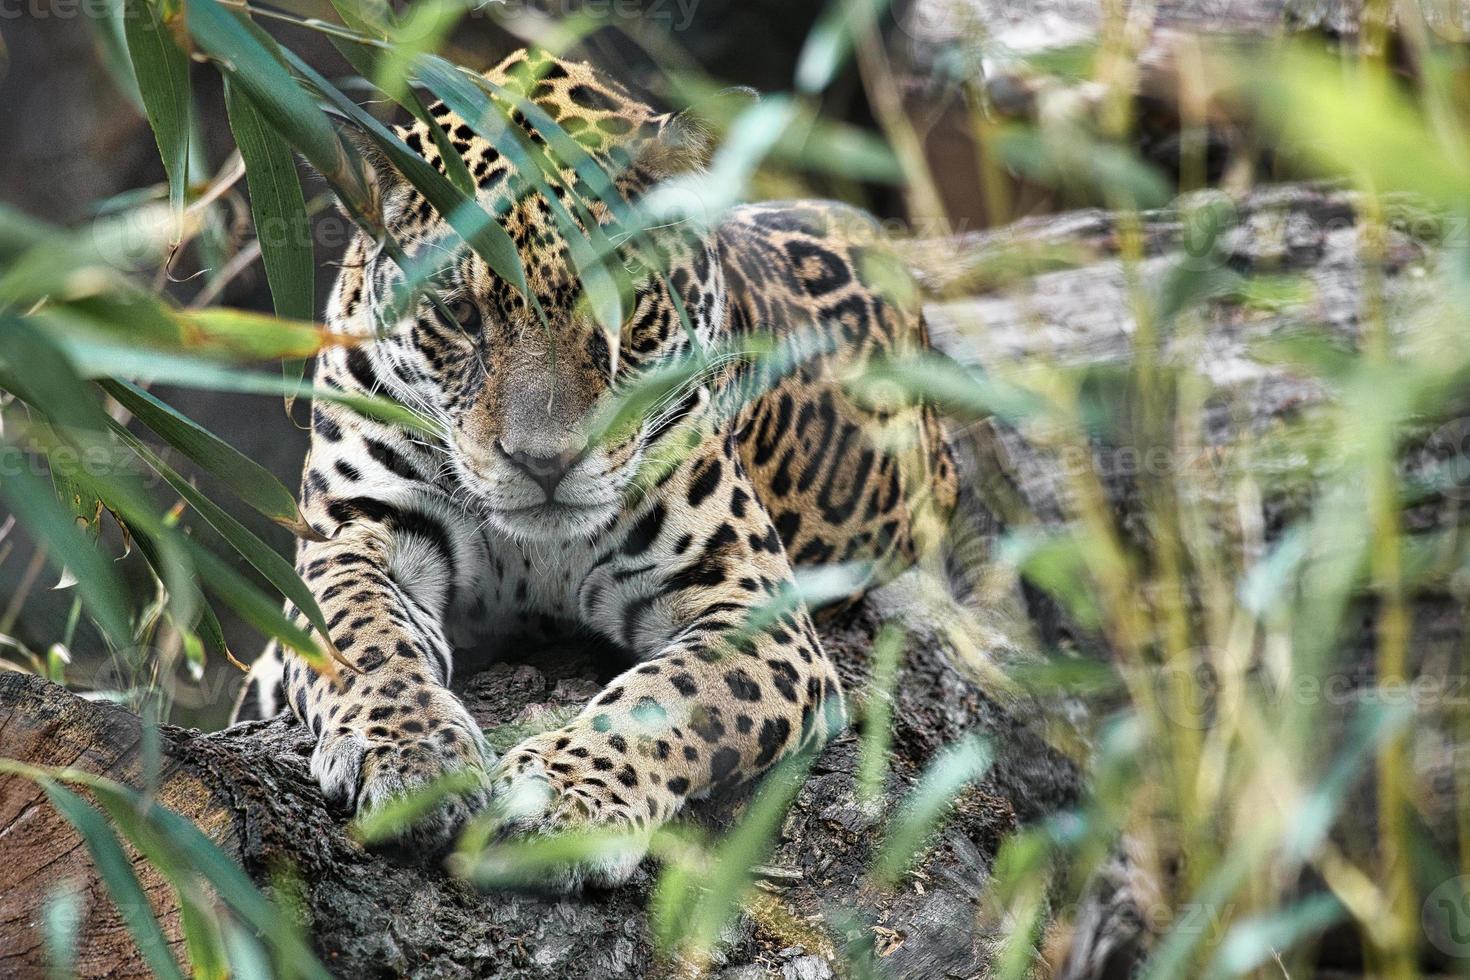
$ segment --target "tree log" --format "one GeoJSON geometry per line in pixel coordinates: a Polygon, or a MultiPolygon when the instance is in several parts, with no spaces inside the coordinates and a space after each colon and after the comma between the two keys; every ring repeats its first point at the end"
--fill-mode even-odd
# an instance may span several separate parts
{"type": "MultiPolygon", "coordinates": [[[[762,924],[746,919],[722,951],[721,975],[830,976],[827,958],[843,939],[819,919],[825,910],[844,906],[858,912],[895,977],[970,976],[984,969],[990,937],[972,910],[1000,841],[1018,824],[1076,799],[1079,771],[1014,714],[955,669],[938,645],[915,643],[901,668],[893,703],[892,765],[882,807],[866,808],[853,796],[859,738],[844,732],[818,757],[785,822],[771,865],[781,914],[762,924]],[[885,821],[936,750],[973,730],[988,735],[998,759],[988,776],[959,799],[947,824],[905,883],[890,892],[874,886],[867,875],[885,821]]],[[[301,881],[315,948],[334,974],[353,978],[382,976],[538,978],[652,976],[677,972],[678,964],[661,960],[651,941],[645,914],[653,878],[647,862],[628,886],[571,898],[479,891],[433,866],[416,865],[365,849],[346,832],[346,815],[328,810],[306,768],[311,742],[307,733],[282,717],[207,734],[163,725],[157,799],[196,821],[259,882],[288,867],[301,881]]],[[[0,774],[0,835],[8,858],[0,863],[0,976],[40,977],[46,964],[38,926],[47,896],[64,878],[79,883],[87,904],[77,948],[82,977],[130,977],[148,974],[76,834],[31,781],[0,774]]],[[[142,728],[139,718],[117,706],[86,701],[38,677],[0,674],[0,755],[40,765],[73,766],[141,786],[142,728]]],[[[600,650],[561,651],[519,663],[500,663],[468,676],[458,689],[481,725],[489,731],[581,703],[598,688],[600,650]]],[[[824,630],[824,639],[854,696],[863,692],[877,613],[867,610],[824,630]]],[[[136,865],[172,941],[182,943],[177,912],[168,886],[139,859],[136,865]]],[[[749,793],[694,804],[687,819],[716,829],[736,818],[749,793]]]]}

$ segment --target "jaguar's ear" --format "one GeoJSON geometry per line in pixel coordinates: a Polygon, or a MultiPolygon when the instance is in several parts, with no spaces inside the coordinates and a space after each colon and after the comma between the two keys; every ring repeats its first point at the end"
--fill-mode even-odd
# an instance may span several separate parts
{"type": "MultiPolygon", "coordinates": [[[[401,187],[407,186],[407,181],[392,164],[387,155],[373,138],[354,125],[339,119],[335,128],[345,150],[342,164],[344,171],[340,181],[328,181],[333,184],[341,183],[345,190],[360,185],[370,214],[381,215],[384,203],[401,187]]],[[[351,218],[354,209],[350,203],[341,199],[341,193],[334,185],[334,193],[339,208],[351,218]]]]}
{"type": "Polygon", "coordinates": [[[715,145],[714,132],[726,127],[739,113],[759,101],[759,94],[753,88],[738,86],[721,90],[677,112],[668,113],[663,117],[657,133],[640,152],[638,163],[652,172],[664,177],[703,169],[709,162],[715,145]]]}

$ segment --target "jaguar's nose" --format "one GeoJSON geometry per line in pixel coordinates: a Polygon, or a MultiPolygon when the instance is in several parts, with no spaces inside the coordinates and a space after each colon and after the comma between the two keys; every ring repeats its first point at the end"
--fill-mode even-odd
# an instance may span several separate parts
{"type": "Polygon", "coordinates": [[[552,499],[557,487],[567,474],[585,455],[585,447],[568,449],[554,455],[544,456],[522,451],[508,451],[503,444],[497,443],[501,451],[512,464],[529,476],[542,487],[548,500],[552,499]]]}

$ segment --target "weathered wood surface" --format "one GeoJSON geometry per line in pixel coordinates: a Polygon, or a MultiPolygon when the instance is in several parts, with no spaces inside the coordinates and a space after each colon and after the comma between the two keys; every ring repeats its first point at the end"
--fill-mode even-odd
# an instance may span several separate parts
{"type": "MultiPolygon", "coordinates": [[[[744,921],[723,955],[722,976],[828,976],[825,954],[841,937],[811,918],[834,906],[858,909],[896,976],[919,978],[977,974],[988,960],[989,936],[972,909],[1000,841],[1021,819],[1032,818],[1076,798],[1078,773],[1021,719],[988,698],[931,646],[919,646],[903,666],[894,707],[893,765],[885,805],[875,810],[857,803],[853,791],[858,756],[856,735],[843,734],[819,757],[784,826],[770,865],[793,931],[744,921]],[[891,893],[872,886],[867,871],[891,804],[903,796],[934,751],[972,730],[987,734],[997,747],[998,763],[987,778],[961,798],[947,827],[912,877],[891,893]]],[[[324,962],[340,976],[563,978],[634,977],[672,973],[678,965],[659,961],[650,942],[645,914],[652,878],[646,866],[629,886],[570,899],[477,890],[434,867],[413,866],[367,851],[346,834],[343,815],[327,810],[305,768],[311,740],[299,729],[278,718],[210,734],[165,727],[159,799],[199,822],[260,881],[274,868],[293,867],[304,886],[314,940],[324,962]]],[[[24,778],[0,776],[0,974],[27,978],[44,974],[38,929],[42,904],[59,880],[81,882],[88,903],[80,940],[82,976],[145,975],[76,835],[24,778]]],[[[33,676],[0,674],[0,755],[42,764],[72,765],[135,782],[139,775],[140,722],[118,707],[87,702],[33,676]]],[[[496,666],[468,678],[461,691],[481,725],[492,728],[581,702],[597,688],[595,662],[584,652],[496,666]]],[[[853,622],[825,629],[826,644],[841,663],[849,691],[861,692],[876,615],[864,611],[853,622]]],[[[739,814],[743,798],[696,804],[691,819],[716,828],[739,814]]],[[[166,888],[143,870],[160,910],[171,916],[166,888]]]]}

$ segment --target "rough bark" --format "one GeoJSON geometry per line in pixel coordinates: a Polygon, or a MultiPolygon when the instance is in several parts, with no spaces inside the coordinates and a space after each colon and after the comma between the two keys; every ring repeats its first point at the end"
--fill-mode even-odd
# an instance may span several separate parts
{"type": "MultiPolygon", "coordinates": [[[[819,756],[784,825],[765,883],[782,914],[743,922],[722,953],[721,975],[827,977],[827,957],[843,937],[819,920],[825,909],[853,908],[897,977],[975,975],[987,961],[989,935],[972,911],[1000,841],[1020,820],[1054,810],[1077,797],[1078,771],[1016,715],[1002,707],[952,666],[936,645],[923,644],[910,651],[897,684],[892,767],[882,806],[871,810],[853,796],[859,739],[850,732],[840,736],[819,756]],[[911,876],[891,892],[873,886],[867,873],[883,824],[934,752],[969,731],[984,733],[997,745],[997,766],[960,799],[949,822],[911,876]]],[[[344,815],[327,809],[306,770],[310,738],[280,718],[209,734],[164,726],[158,799],[193,818],[258,880],[290,867],[303,884],[313,940],[325,964],[343,977],[399,976],[535,978],[653,976],[674,973],[679,965],[660,960],[650,940],[645,912],[653,878],[647,864],[627,887],[570,898],[479,891],[435,867],[415,865],[365,850],[346,833],[344,815]]],[[[58,880],[80,881],[88,902],[79,944],[82,976],[141,976],[146,974],[75,833],[28,780],[0,775],[0,839],[9,858],[0,862],[0,976],[41,976],[45,959],[37,932],[42,904],[58,880]]],[[[72,765],[140,785],[141,721],[120,707],[85,701],[32,675],[0,674],[0,755],[45,765],[72,765]]],[[[494,665],[467,678],[460,692],[486,729],[518,724],[583,701],[598,688],[598,651],[589,649],[494,665]]],[[[849,691],[862,692],[877,614],[867,611],[825,630],[826,644],[843,667],[849,691]]],[[[748,795],[696,804],[689,819],[715,829],[736,818],[748,795]]],[[[180,935],[167,887],[138,863],[172,939],[180,935]]]]}

